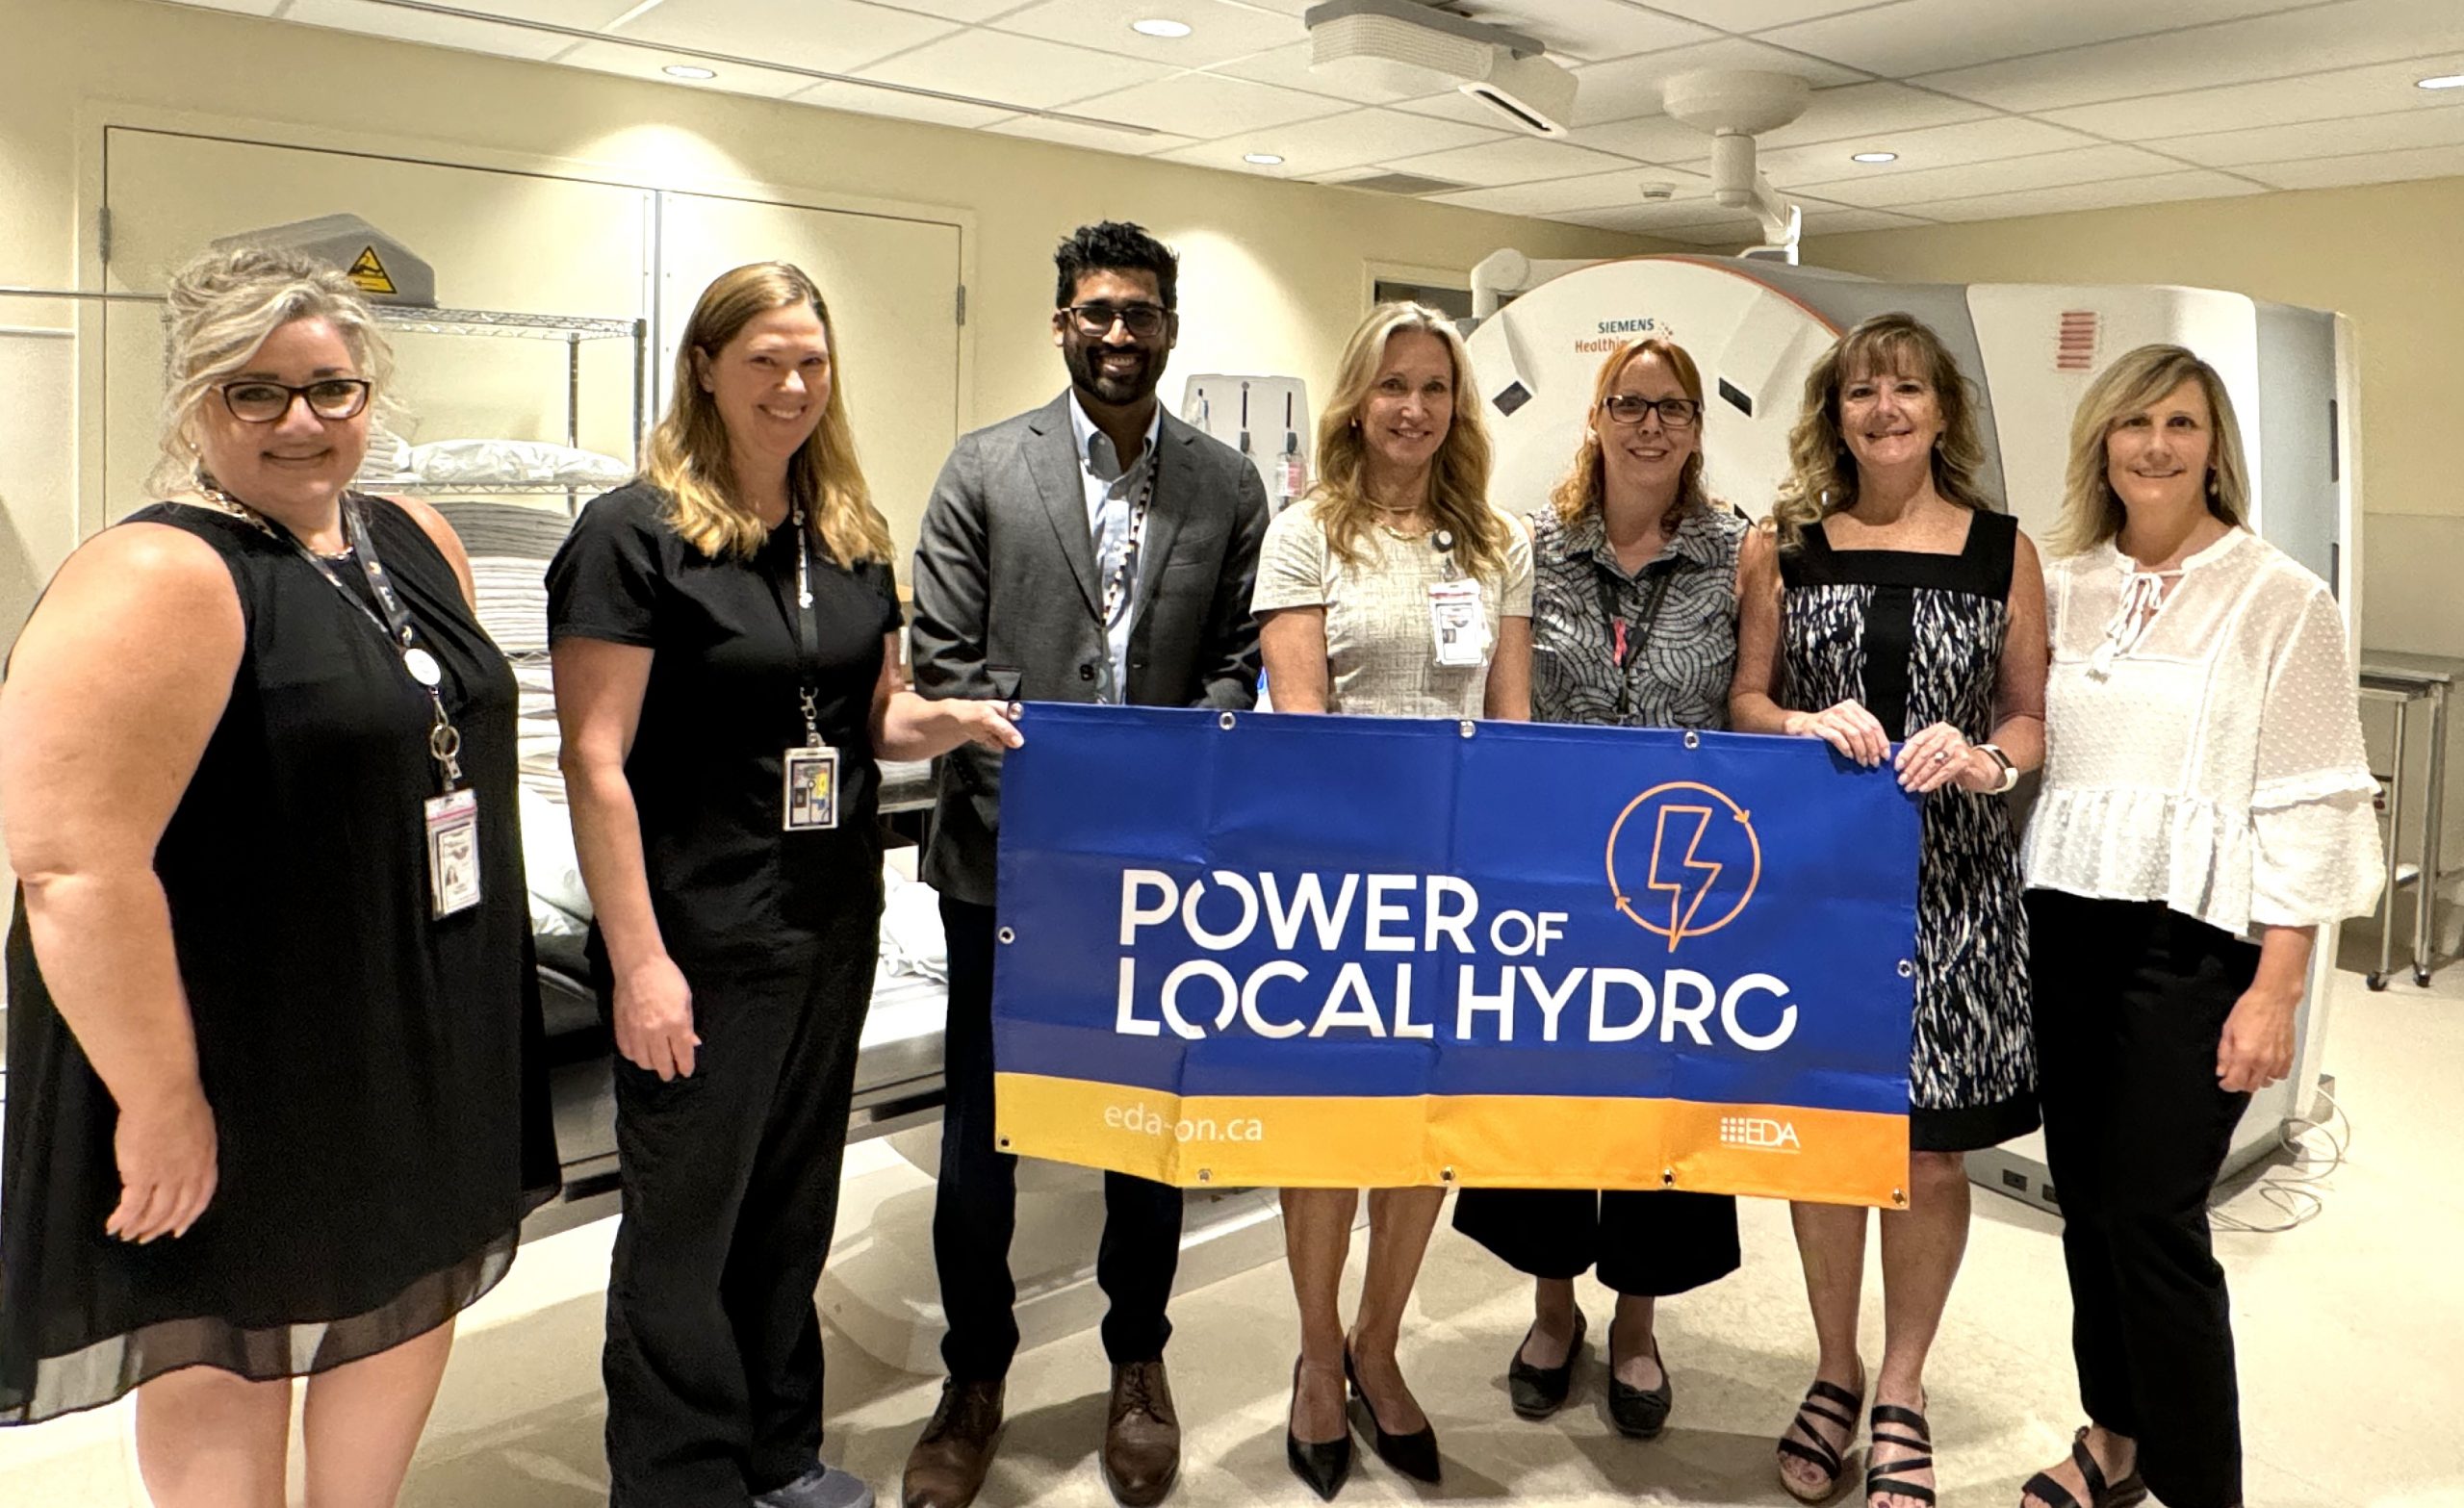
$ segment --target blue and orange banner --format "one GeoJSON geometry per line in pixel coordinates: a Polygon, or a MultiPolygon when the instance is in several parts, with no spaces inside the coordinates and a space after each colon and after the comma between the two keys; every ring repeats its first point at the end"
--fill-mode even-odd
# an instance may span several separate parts
{"type": "Polygon", "coordinates": [[[1555,726],[1035,704],[1004,770],[994,1021],[998,1136],[1008,1150],[1193,1186],[1675,1188],[1890,1206],[1904,1188],[1919,809],[1888,771],[1853,768],[1817,740],[1555,726]]]}

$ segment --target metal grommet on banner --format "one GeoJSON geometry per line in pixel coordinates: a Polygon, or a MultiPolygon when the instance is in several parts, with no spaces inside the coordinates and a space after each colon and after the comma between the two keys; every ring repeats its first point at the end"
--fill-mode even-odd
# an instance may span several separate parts
{"type": "Polygon", "coordinates": [[[1460,735],[1464,738],[1468,739],[1474,736],[1476,725],[1471,720],[1463,720],[1459,725],[1460,735]]]}
{"type": "Polygon", "coordinates": [[[1201,1167],[1197,1172],[1197,1181],[1202,1184],[1211,1182],[1211,1169],[1201,1167]]]}
{"type": "Polygon", "coordinates": [[[1224,730],[1231,730],[1235,728],[1237,721],[1236,715],[1233,711],[1225,710],[1219,716],[1219,727],[1224,730]]]}
{"type": "Polygon", "coordinates": [[[1684,748],[1690,751],[1699,749],[1701,745],[1700,733],[1694,730],[1687,730],[1683,735],[1682,742],[1684,748]]]}
{"type": "Polygon", "coordinates": [[[1897,964],[1897,974],[1903,978],[1912,978],[1913,973],[1913,965],[1910,960],[1902,959],[1897,964]]]}
{"type": "Polygon", "coordinates": [[[1664,1168],[1662,1176],[1662,1189],[1675,1188],[1677,1176],[1673,1168],[1664,1168]]]}
{"type": "Polygon", "coordinates": [[[1450,1166],[1441,1167],[1440,1174],[1442,1183],[1451,1184],[1455,1179],[1455,1170],[1450,1166]]]}
{"type": "Polygon", "coordinates": [[[1006,1136],[1002,1136],[997,1138],[997,1144],[999,1148],[1006,1151],[1012,1147],[1012,1138],[1006,1136]]]}
{"type": "Polygon", "coordinates": [[[1904,1189],[1894,1189],[1892,1192],[1892,1199],[1895,1206],[1906,1208],[1908,1201],[1904,1189]]]}
{"type": "MultiPolygon", "coordinates": [[[[1004,927],[997,932],[997,940],[1002,944],[1007,945],[1015,942],[1015,933],[1014,929],[1004,927]]],[[[1907,972],[1903,964],[1903,973],[1907,972]]]]}

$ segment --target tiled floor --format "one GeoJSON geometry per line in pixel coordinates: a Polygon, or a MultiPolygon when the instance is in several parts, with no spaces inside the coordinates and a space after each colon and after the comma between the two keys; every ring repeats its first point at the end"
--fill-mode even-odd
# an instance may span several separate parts
{"type": "MultiPolygon", "coordinates": [[[[2421,991],[2405,982],[2375,995],[2344,974],[2326,1059],[2354,1125],[2348,1163],[2321,1185],[2322,1212],[2291,1233],[2220,1238],[2235,1285],[2252,1508],[2464,1508],[2464,1211],[2456,1112],[2464,1102],[2464,965],[2421,991]]],[[[1600,1411],[1597,1342],[1580,1403],[1545,1425],[1513,1419],[1498,1373],[1527,1322],[1527,1294],[1487,1255],[1442,1229],[1423,1278],[1403,1358],[1446,1449],[1446,1485],[1423,1491],[1367,1458],[1341,1499],[1348,1503],[1434,1498],[1528,1503],[1784,1504],[1768,1448],[1807,1381],[1810,1342],[1784,1210],[1756,1202],[1745,1208],[1746,1268],[1729,1281],[1666,1306],[1661,1339],[1679,1391],[1675,1421],[1659,1443],[1636,1445],[1612,1434],[1600,1411]]],[[[609,1220],[533,1242],[505,1285],[471,1315],[404,1502],[417,1508],[577,1508],[605,1500],[596,1359],[609,1220]]],[[[1972,1243],[1930,1374],[1944,1504],[2012,1506],[2021,1478],[2061,1451],[2076,1417],[2066,1347],[2066,1307],[2052,1218],[1979,1191],[1972,1243]]],[[[1314,1502],[1285,1470],[1279,1439],[1295,1335],[1285,1272],[1271,1265],[1179,1295],[1170,1367],[1187,1433],[1180,1506],[1314,1502]]],[[[1092,1335],[1080,1335],[1022,1353],[1010,1381],[1012,1420],[985,1504],[1107,1504],[1094,1466],[1106,1374],[1092,1335]]],[[[0,1504],[109,1508],[144,1503],[130,1461],[125,1406],[0,1437],[0,1504]]],[[[889,1494],[938,1379],[892,1370],[834,1342],[829,1381],[830,1454],[889,1494]]],[[[2280,1217],[2260,1193],[2242,1190],[2226,1210],[2257,1224],[2280,1217]]],[[[1869,1274],[1868,1360],[1879,1350],[1879,1291],[1869,1274]]],[[[929,1282],[928,1252],[915,1251],[917,1280],[929,1282]]],[[[1595,1338],[1608,1306],[1594,1293],[1595,1338]]]]}

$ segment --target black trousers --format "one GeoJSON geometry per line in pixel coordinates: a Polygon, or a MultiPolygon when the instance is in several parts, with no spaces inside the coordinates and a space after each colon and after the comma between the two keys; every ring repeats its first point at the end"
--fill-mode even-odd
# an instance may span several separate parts
{"type": "Polygon", "coordinates": [[[2140,1468],[2152,1493],[2170,1508],[2233,1508],[2243,1500],[2238,1390],[2225,1273],[2213,1256],[2206,1204],[2248,1096],[2220,1089],[2214,1068],[2224,1020],[2256,975],[2257,946],[2157,904],[2088,900],[2050,890],[2028,893],[2044,1132],[2074,1306],[2073,1347],[2084,1407],[2091,1420],[2138,1442],[2140,1468]]]}
{"type": "Polygon", "coordinates": [[[849,906],[849,920],[808,974],[791,981],[692,983],[699,1046],[694,1074],[665,1083],[618,1056],[615,1064],[623,1212],[612,1261],[603,1368],[608,1402],[605,1436],[614,1508],[743,1508],[749,1496],[789,1483],[818,1461],[824,1364],[813,1296],[834,1230],[856,1064],[877,956],[878,893],[868,910],[860,897],[849,906]]]}
{"type": "Polygon", "coordinates": [[[1455,1229],[1520,1271],[1541,1279],[1570,1279],[1596,1268],[1601,1283],[1622,1295],[1660,1297],[1686,1291],[1726,1276],[1741,1265],[1734,1197],[1685,1190],[1589,1190],[1467,1189],[1457,1195],[1453,1219],[1455,1229]]]}
{"type": "MultiPolygon", "coordinates": [[[[991,1016],[995,910],[944,897],[939,901],[947,938],[949,1009],[944,1043],[946,1096],[934,1223],[935,1256],[947,1326],[941,1352],[950,1376],[962,1382],[1003,1379],[1020,1341],[1014,1318],[1015,1289],[1007,1261],[1015,1223],[1015,1156],[999,1151],[995,1141],[991,1016]]],[[[1178,1189],[1115,1172],[1105,1174],[1106,1218],[1098,1252],[1096,1280],[1110,1302],[1100,1332],[1107,1355],[1115,1365],[1159,1359],[1171,1332],[1166,1313],[1179,1254],[1184,1197],[1178,1189]]]]}

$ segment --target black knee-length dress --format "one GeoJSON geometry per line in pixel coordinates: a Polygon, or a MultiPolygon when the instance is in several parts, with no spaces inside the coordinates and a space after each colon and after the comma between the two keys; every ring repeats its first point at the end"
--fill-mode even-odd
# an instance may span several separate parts
{"type": "MultiPolygon", "coordinates": [[[[0,1423],[31,1422],[107,1402],[162,1372],[203,1363],[259,1381],[320,1371],[382,1351],[442,1323],[494,1286],[510,1265],[522,1218],[558,1185],[516,811],[515,686],[507,664],[472,617],[450,567],[414,519],[390,501],[364,498],[369,535],[443,676],[467,785],[478,794],[479,905],[432,920],[422,803],[439,789],[427,741],[433,712],[381,632],[293,549],[244,519],[191,505],[158,504],[132,517],[200,537],[225,558],[244,610],[246,640],[228,703],[155,854],[218,1144],[218,1190],[188,1235],[135,1246],[103,1232],[121,1192],[113,1145],[117,1109],[47,993],[21,907],[8,943],[8,1089],[0,1187],[0,1423]]],[[[344,561],[336,577],[364,594],[363,572],[344,561]]]]}
{"type": "MultiPolygon", "coordinates": [[[[1783,705],[1815,711],[1850,699],[1861,703],[1897,741],[1947,721],[1974,744],[1991,738],[2018,528],[2010,515],[1978,512],[1958,554],[1874,550],[1834,550],[1818,524],[1781,552],[1786,684],[1783,705]]],[[[2015,842],[2005,800],[1946,787],[1923,799],[1917,929],[1917,965],[1911,1071],[1911,1146],[1915,1151],[1963,1151],[1990,1146],[2034,1129],[2038,1122],[2025,920],[2015,842]]]]}

